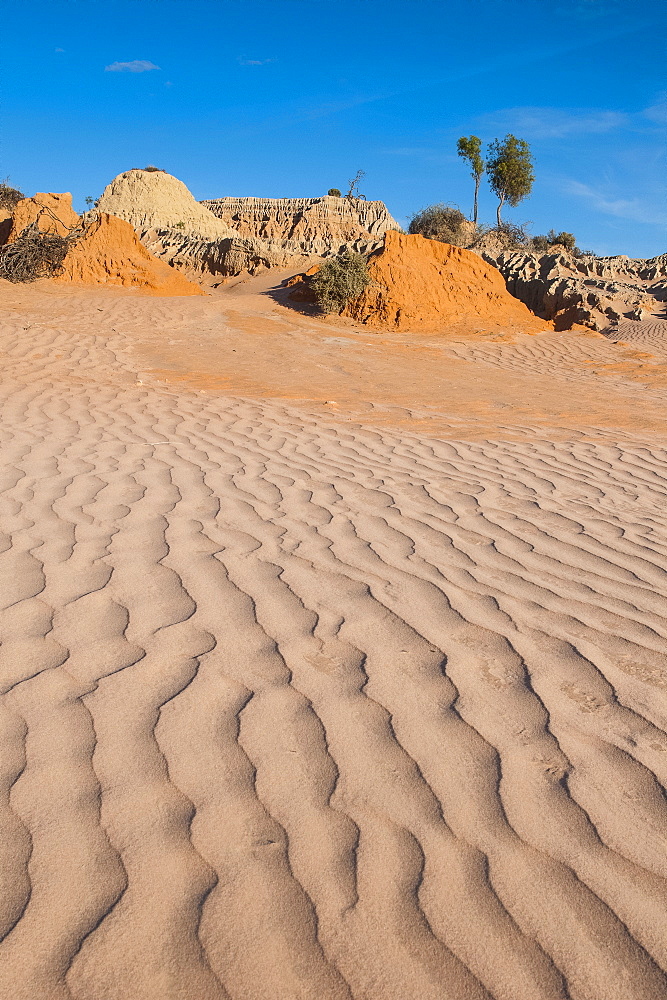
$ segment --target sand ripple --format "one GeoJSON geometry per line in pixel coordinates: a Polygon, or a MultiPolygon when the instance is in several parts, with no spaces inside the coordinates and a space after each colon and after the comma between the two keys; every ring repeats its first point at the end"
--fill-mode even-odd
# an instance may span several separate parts
{"type": "Polygon", "coordinates": [[[446,440],[333,421],[289,406],[144,387],[119,343],[50,326],[50,336],[9,316],[3,337],[0,509],[0,741],[0,972],[2,1000],[344,1000],[653,1000],[667,995],[667,802],[667,451],[650,440],[602,433],[587,440],[446,440]]]}

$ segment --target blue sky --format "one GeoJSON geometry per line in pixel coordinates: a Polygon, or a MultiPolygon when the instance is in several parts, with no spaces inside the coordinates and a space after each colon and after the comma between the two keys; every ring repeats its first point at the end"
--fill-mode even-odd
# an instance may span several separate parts
{"type": "MultiPolygon", "coordinates": [[[[476,133],[485,143],[510,131],[531,143],[537,177],[531,198],[503,215],[540,233],[552,227],[574,232],[581,247],[603,254],[650,256],[667,251],[667,3],[663,0],[100,0],[25,0],[18,4],[0,0],[3,34],[0,86],[0,174],[29,194],[37,190],[71,191],[79,209],[120,171],[152,163],[181,178],[198,199],[229,195],[280,197],[315,196],[345,185],[360,167],[367,173],[360,190],[369,198],[381,198],[400,222],[432,202],[447,201],[471,212],[473,187],[465,164],[456,156],[456,138],[476,133]]],[[[496,201],[483,180],[480,192],[480,221],[494,222],[496,201]]]]}

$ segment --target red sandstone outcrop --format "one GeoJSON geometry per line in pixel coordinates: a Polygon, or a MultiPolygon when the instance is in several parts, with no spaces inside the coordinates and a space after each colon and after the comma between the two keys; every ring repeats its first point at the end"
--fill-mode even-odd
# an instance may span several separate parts
{"type": "Polygon", "coordinates": [[[167,296],[204,295],[201,288],[164,262],[156,258],[143,246],[130,224],[107,213],[99,213],[87,226],[81,239],[76,242],[65,258],[63,274],[54,280],[62,282],[91,285],[108,285],[137,288],[145,294],[167,296]]]}
{"type": "Polygon", "coordinates": [[[383,246],[369,257],[370,284],[360,296],[349,303],[342,313],[366,325],[388,329],[427,332],[443,331],[447,328],[473,325],[477,329],[535,332],[549,328],[548,324],[534,316],[525,305],[510,295],[500,272],[473,252],[416,235],[405,235],[390,230],[385,234],[383,246]]]}
{"type": "Polygon", "coordinates": [[[70,193],[43,193],[39,192],[32,197],[22,199],[17,203],[12,214],[12,223],[7,242],[13,242],[22,231],[34,222],[38,222],[38,228],[42,232],[65,237],[79,224],[80,216],[72,209],[70,193]]]}
{"type": "Polygon", "coordinates": [[[201,288],[155,257],[142,245],[130,224],[107,213],[96,213],[82,220],[71,207],[71,194],[38,193],[32,198],[25,198],[17,204],[13,214],[9,242],[14,242],[24,229],[36,221],[41,232],[67,236],[76,228],[79,234],[65,257],[62,273],[52,280],[62,283],[90,285],[107,285],[137,288],[147,294],[175,296],[204,294],[201,288]]]}

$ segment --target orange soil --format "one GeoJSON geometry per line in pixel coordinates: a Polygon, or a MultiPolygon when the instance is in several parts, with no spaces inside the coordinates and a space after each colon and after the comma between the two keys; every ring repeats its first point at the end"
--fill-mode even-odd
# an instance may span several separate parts
{"type": "Polygon", "coordinates": [[[385,235],[383,247],[369,258],[370,284],[363,293],[346,307],[343,314],[367,325],[397,330],[411,329],[423,332],[441,331],[446,327],[468,326],[472,323],[477,332],[510,328],[514,330],[529,333],[553,329],[553,325],[534,316],[524,304],[511,296],[499,271],[486,263],[476,254],[470,251],[416,235],[406,235],[390,230],[385,235]]]}
{"type": "MultiPolygon", "coordinates": [[[[203,295],[203,290],[167,264],[153,256],[140,242],[132,226],[124,220],[101,212],[90,223],[65,258],[63,273],[53,280],[64,284],[109,285],[140,289],[145,294],[166,296],[203,295]]],[[[39,218],[40,230],[66,236],[79,221],[79,217],[71,208],[71,194],[40,193],[18,203],[14,212],[9,241],[13,241],[24,228],[39,218]],[[58,219],[47,213],[39,214],[46,206],[58,219]]]]}
{"type": "Polygon", "coordinates": [[[71,193],[36,193],[34,197],[25,198],[17,203],[12,216],[12,225],[7,242],[13,242],[24,229],[39,219],[38,225],[41,232],[50,233],[64,237],[79,223],[79,217],[71,205],[71,193]],[[44,210],[48,209],[56,218],[44,210]]]}

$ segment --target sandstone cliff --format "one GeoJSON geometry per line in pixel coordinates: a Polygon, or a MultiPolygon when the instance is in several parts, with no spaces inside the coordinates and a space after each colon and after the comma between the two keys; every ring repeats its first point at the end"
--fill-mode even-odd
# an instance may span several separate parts
{"type": "Polygon", "coordinates": [[[564,330],[575,324],[581,324],[598,331],[606,330],[625,319],[640,320],[663,309],[661,303],[667,300],[667,254],[651,259],[632,259],[622,256],[603,258],[588,256],[578,257],[565,253],[554,253],[541,256],[524,252],[504,252],[497,255],[483,254],[484,259],[499,269],[511,294],[522,301],[536,314],[554,322],[556,329],[564,330]]]}
{"type": "Polygon", "coordinates": [[[231,236],[209,241],[174,230],[155,227],[140,231],[141,241],[154,255],[195,280],[234,276],[246,271],[253,275],[269,268],[286,266],[292,258],[280,250],[273,250],[262,241],[255,239],[244,239],[233,231],[231,236]]]}
{"type": "Polygon", "coordinates": [[[228,276],[247,271],[255,274],[260,268],[283,265],[286,256],[279,247],[273,249],[257,238],[242,238],[239,233],[197,201],[182,181],[164,172],[133,169],[117,176],[105,189],[99,201],[99,209],[125,220],[135,228],[143,244],[156,256],[164,260],[173,267],[193,277],[207,275],[228,276]]]}
{"type": "Polygon", "coordinates": [[[291,255],[311,255],[326,256],[350,249],[365,253],[378,247],[386,231],[401,229],[388,212],[383,202],[326,196],[321,198],[285,199],[227,197],[201,202],[212,213],[241,236],[261,238],[275,251],[279,249],[291,255]]]}
{"type": "Polygon", "coordinates": [[[178,230],[205,240],[211,240],[231,236],[230,228],[197,201],[182,181],[164,172],[132,169],[117,176],[104,190],[98,204],[99,210],[114,215],[127,221],[138,231],[144,231],[155,227],[178,230]]]}

